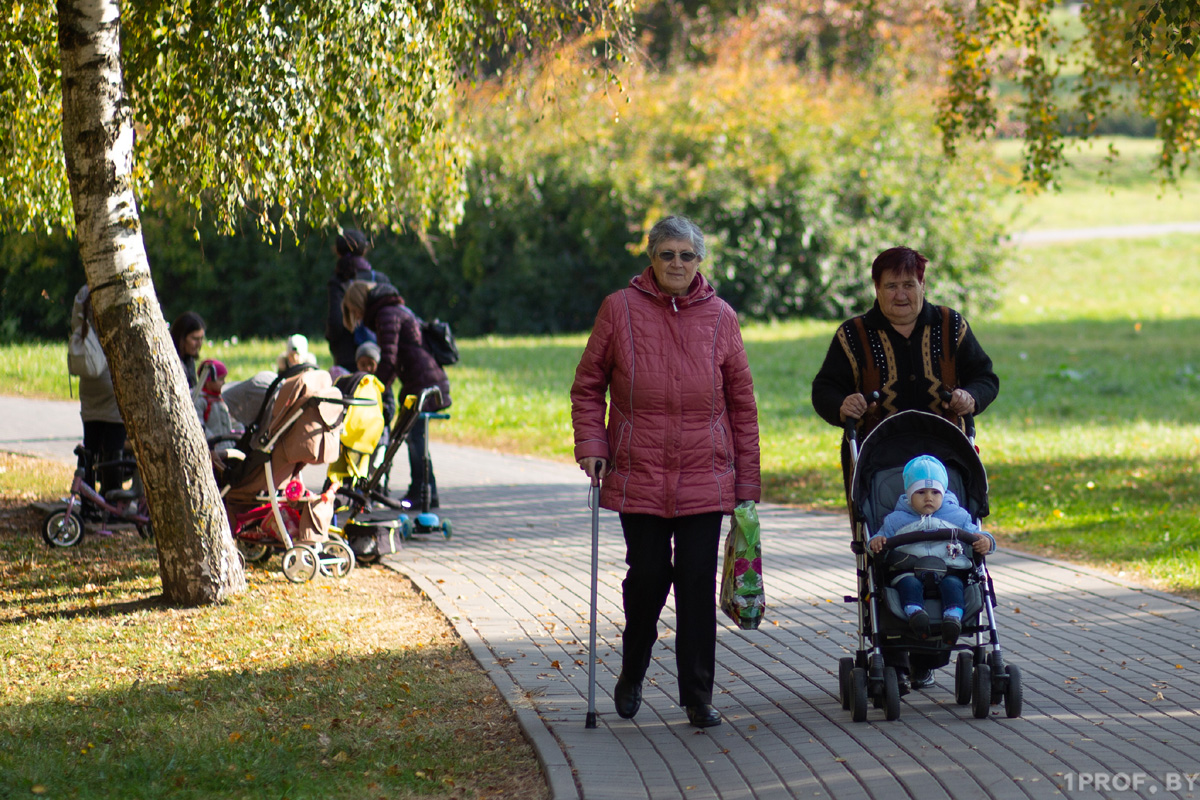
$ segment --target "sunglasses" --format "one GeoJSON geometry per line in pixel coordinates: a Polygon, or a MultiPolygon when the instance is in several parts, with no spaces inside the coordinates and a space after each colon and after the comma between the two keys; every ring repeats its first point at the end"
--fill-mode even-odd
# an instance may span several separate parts
{"type": "Polygon", "coordinates": [[[698,254],[691,251],[687,251],[677,252],[668,250],[657,253],[658,258],[665,262],[670,262],[674,260],[677,254],[681,262],[690,263],[694,261],[698,258],[698,254]]]}

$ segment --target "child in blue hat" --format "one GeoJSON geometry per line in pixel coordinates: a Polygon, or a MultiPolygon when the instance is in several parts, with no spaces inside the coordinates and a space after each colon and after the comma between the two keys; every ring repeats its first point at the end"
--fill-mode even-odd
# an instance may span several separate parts
{"type": "MultiPolygon", "coordinates": [[[[969,512],[960,505],[955,494],[948,490],[948,476],[944,465],[934,456],[922,455],[909,461],[902,472],[906,491],[897,501],[895,510],[886,516],[879,531],[868,541],[868,548],[875,553],[881,552],[885,538],[901,533],[952,526],[970,533],[981,534],[973,544],[974,551],[984,556],[995,549],[995,539],[975,523],[969,512]]],[[[964,586],[961,577],[947,573],[941,577],[938,584],[942,605],[942,634],[944,642],[953,645],[961,632],[964,600],[964,586]]],[[[924,608],[924,585],[913,573],[906,573],[894,582],[913,632],[923,638],[929,635],[930,619],[924,608]]]]}

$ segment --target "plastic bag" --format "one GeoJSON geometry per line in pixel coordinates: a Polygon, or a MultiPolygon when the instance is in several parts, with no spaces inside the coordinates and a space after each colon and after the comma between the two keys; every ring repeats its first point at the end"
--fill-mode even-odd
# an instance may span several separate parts
{"type": "Polygon", "coordinates": [[[100,342],[94,328],[86,325],[87,333],[81,336],[78,332],[72,334],[68,343],[68,370],[70,374],[91,379],[98,378],[107,370],[107,362],[100,342]]]}
{"type": "Polygon", "coordinates": [[[764,617],[766,605],[762,576],[760,528],[756,507],[753,502],[744,502],[735,507],[730,530],[726,538],[720,597],[720,608],[742,630],[753,630],[758,628],[764,617]]]}

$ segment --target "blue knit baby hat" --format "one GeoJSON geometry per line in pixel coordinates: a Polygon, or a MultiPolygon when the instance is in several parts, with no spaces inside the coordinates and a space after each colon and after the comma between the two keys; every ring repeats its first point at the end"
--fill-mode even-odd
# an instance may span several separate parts
{"type": "Polygon", "coordinates": [[[916,491],[923,489],[935,489],[944,494],[948,483],[948,475],[944,466],[937,458],[927,455],[923,455],[912,459],[905,466],[903,472],[903,478],[906,494],[910,496],[916,491]]]}

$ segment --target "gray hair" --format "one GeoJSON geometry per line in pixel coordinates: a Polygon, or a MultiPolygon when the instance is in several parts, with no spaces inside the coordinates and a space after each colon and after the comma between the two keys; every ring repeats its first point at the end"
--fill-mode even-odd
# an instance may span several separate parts
{"type": "Polygon", "coordinates": [[[648,255],[652,257],[656,256],[660,245],[665,241],[672,240],[688,240],[701,261],[706,257],[706,248],[703,234],[697,225],[688,218],[682,216],[672,215],[662,219],[653,226],[648,235],[648,255]]]}

